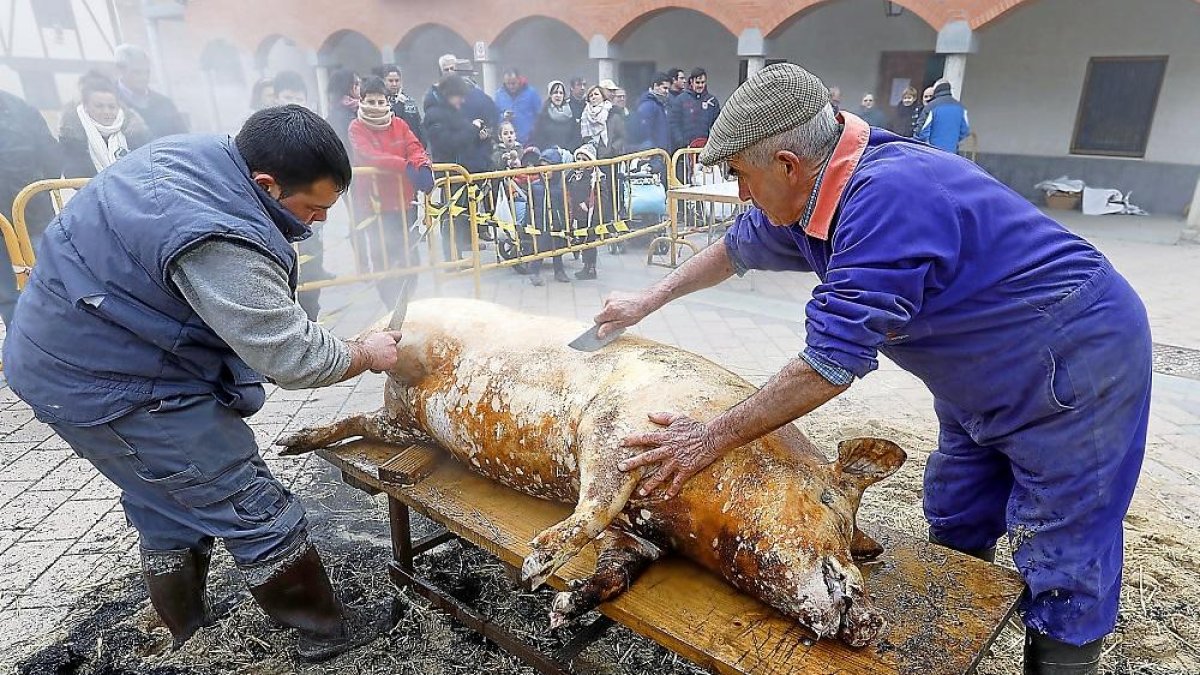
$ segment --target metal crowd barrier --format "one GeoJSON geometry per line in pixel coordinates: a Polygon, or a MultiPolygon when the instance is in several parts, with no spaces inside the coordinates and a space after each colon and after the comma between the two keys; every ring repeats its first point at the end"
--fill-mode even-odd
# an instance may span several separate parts
{"type": "Polygon", "coordinates": [[[723,167],[703,167],[697,160],[702,148],[682,148],[672,155],[668,189],[666,193],[668,216],[672,224],[669,234],[656,239],[647,255],[647,263],[672,268],[680,263],[680,248],[687,247],[693,256],[703,247],[688,238],[704,234],[704,246],[710,245],[736,217],[748,207],[738,196],[736,182],[727,180],[723,167]],[[667,256],[667,262],[654,262],[654,255],[661,252],[667,256]]]}
{"type": "MultiPolygon", "coordinates": [[[[665,150],[653,149],[609,159],[554,164],[472,174],[455,164],[434,164],[435,188],[421,200],[404,200],[402,175],[369,167],[356,167],[351,188],[343,198],[349,215],[349,236],[354,265],[351,273],[306,280],[306,265],[313,265],[314,255],[297,245],[301,283],[297,291],[310,291],[341,285],[371,283],[432,271],[436,285],[450,277],[472,274],[476,295],[482,295],[482,274],[488,272],[592,248],[623,247],[633,240],[659,235],[672,243],[679,239],[669,213],[662,173],[674,163],[665,150]]],[[[24,188],[13,203],[13,222],[1,221],[0,226],[21,288],[36,260],[26,221],[26,207],[35,196],[48,191],[57,214],[69,197],[63,193],[83,187],[88,179],[41,180],[24,188]]],[[[648,260],[664,250],[656,243],[651,243],[648,260]]]]}

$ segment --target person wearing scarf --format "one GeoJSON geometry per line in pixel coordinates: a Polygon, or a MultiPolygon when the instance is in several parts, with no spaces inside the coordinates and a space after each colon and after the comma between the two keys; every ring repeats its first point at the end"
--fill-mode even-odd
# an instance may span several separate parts
{"type": "MultiPolygon", "coordinates": [[[[381,78],[372,77],[363,82],[355,118],[348,127],[350,154],[355,167],[372,167],[382,172],[362,176],[352,184],[353,223],[366,226],[352,228],[352,239],[360,273],[369,273],[400,269],[417,264],[417,230],[413,229],[417,217],[414,202],[417,191],[428,193],[433,187],[431,161],[422,144],[404,120],[396,116],[388,101],[386,84],[381,78]]],[[[376,287],[382,302],[389,307],[394,305],[400,289],[400,276],[377,281],[376,287]]]]}
{"type": "Polygon", "coordinates": [[[605,156],[609,143],[608,118],[613,106],[608,100],[604,90],[598,86],[592,86],[585,95],[586,104],[581,117],[580,128],[583,141],[592,145],[600,152],[601,156],[605,156]]]}
{"type": "Polygon", "coordinates": [[[532,144],[542,148],[557,147],[570,149],[577,147],[582,143],[581,132],[581,122],[577,122],[567,99],[566,88],[562,81],[554,80],[548,86],[548,95],[535,125],[532,144]]]}
{"type": "Polygon", "coordinates": [[[136,113],[124,109],[120,104],[115,84],[106,77],[97,73],[89,73],[81,79],[81,102],[64,112],[60,132],[60,143],[63,154],[63,175],[68,178],[91,178],[149,140],[149,133],[141,119],[136,113]]]}

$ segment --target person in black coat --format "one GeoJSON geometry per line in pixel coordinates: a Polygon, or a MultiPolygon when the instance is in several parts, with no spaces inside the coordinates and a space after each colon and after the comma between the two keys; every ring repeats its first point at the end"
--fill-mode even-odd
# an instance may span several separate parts
{"type": "MultiPolygon", "coordinates": [[[[0,166],[0,212],[9,219],[11,206],[17,194],[29,184],[44,179],[60,177],[61,171],[61,158],[59,145],[39,111],[15,95],[0,90],[0,148],[4,148],[4,159],[0,166]]],[[[17,297],[16,279],[11,272],[11,263],[6,246],[0,246],[0,289],[0,319],[9,326],[17,297]]],[[[42,232],[54,215],[48,193],[43,193],[29,203],[25,213],[25,220],[32,244],[36,244],[42,232]]]]}
{"type": "Polygon", "coordinates": [[[555,80],[548,85],[548,94],[535,125],[532,144],[543,149],[555,146],[566,149],[568,153],[582,144],[580,124],[569,103],[565,86],[563,82],[555,80]]]}
{"type": "MultiPolygon", "coordinates": [[[[470,172],[485,172],[491,170],[491,129],[479,118],[469,119],[464,112],[464,105],[471,87],[461,76],[447,75],[436,86],[436,96],[425,110],[424,126],[432,160],[435,164],[444,163],[458,164],[470,172]]],[[[442,226],[443,251],[447,261],[455,258],[451,249],[451,238],[456,242],[458,257],[463,257],[472,250],[466,199],[467,191],[460,184],[451,187],[451,196],[459,193],[454,205],[462,209],[459,216],[447,219],[442,226]],[[449,235],[453,221],[453,238],[449,235]]],[[[439,188],[441,196],[445,196],[444,188],[439,188]]]]}
{"type": "Polygon", "coordinates": [[[115,49],[114,53],[119,74],[118,86],[121,102],[127,110],[137,113],[144,122],[149,131],[151,140],[164,136],[188,132],[188,124],[171,99],[149,88],[151,68],[149,56],[140,47],[129,44],[122,44],[115,49]]]}

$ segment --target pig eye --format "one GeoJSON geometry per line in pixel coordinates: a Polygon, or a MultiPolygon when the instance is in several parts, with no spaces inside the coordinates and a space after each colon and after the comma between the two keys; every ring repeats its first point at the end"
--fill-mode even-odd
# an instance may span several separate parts
{"type": "Polygon", "coordinates": [[[820,499],[821,502],[826,505],[831,505],[834,500],[834,496],[832,492],[827,489],[822,492],[820,499]]]}

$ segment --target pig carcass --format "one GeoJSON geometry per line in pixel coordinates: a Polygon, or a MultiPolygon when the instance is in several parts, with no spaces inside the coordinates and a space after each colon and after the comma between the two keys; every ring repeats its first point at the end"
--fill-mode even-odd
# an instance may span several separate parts
{"type": "Polygon", "coordinates": [[[623,592],[643,569],[670,550],[722,575],[729,583],[803,623],[819,636],[838,636],[850,646],[863,646],[880,636],[887,623],[874,608],[854,561],[879,555],[881,547],[855,527],[862,490],[897,470],[906,457],[891,441],[867,438],[843,441],[832,463],[792,424],[728,453],[689,480],[676,499],[632,497],[642,471],[622,473],[617,462],[638,452],[619,444],[630,434],[657,429],[646,414],[656,411],[676,411],[707,422],[752,394],[754,386],[711,361],[684,350],[629,335],[594,353],[576,352],[566,345],[584,327],[573,321],[524,315],[507,308],[474,300],[442,299],[413,302],[406,312],[397,366],[389,373],[383,409],[300,432],[278,441],[294,454],[356,436],[396,443],[433,442],[475,471],[525,494],[576,505],[571,516],[536,536],[521,575],[535,588],[597,537],[600,557],[594,575],[573,582],[552,601],[551,624],[563,624],[623,592]]]}

